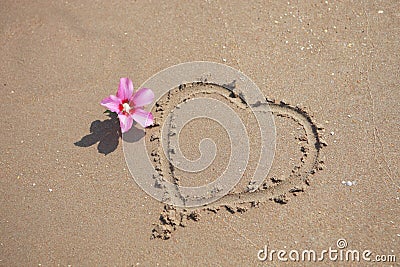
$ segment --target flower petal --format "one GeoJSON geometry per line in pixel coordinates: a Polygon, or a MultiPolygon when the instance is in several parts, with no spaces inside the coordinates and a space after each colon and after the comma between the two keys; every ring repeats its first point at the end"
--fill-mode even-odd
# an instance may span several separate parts
{"type": "Polygon", "coordinates": [[[133,118],[129,115],[119,114],[118,115],[120,122],[121,132],[124,133],[128,131],[129,131],[132,126],[133,122],[133,118]]]}
{"type": "Polygon", "coordinates": [[[133,90],[133,85],[132,81],[128,78],[122,78],[121,77],[120,82],[116,96],[120,99],[123,100],[130,100],[131,96],[132,98],[133,90]]]}
{"type": "Polygon", "coordinates": [[[134,112],[131,115],[133,119],[137,122],[143,127],[147,127],[153,124],[154,120],[153,121],[153,116],[151,112],[148,112],[140,108],[135,108],[134,112]]]}
{"type": "Polygon", "coordinates": [[[103,99],[100,104],[108,109],[113,112],[120,112],[119,107],[121,103],[121,100],[117,97],[113,95],[111,95],[108,97],[103,99]]]}
{"type": "Polygon", "coordinates": [[[133,95],[133,99],[132,100],[135,107],[142,107],[149,104],[153,101],[154,97],[154,94],[152,90],[147,88],[141,88],[133,95]]]}

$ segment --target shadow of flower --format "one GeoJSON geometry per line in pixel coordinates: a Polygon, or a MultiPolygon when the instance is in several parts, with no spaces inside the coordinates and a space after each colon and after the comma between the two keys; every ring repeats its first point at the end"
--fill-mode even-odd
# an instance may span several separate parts
{"type": "Polygon", "coordinates": [[[137,142],[141,140],[145,135],[145,131],[143,129],[139,129],[135,127],[136,123],[134,121],[134,126],[127,132],[123,135],[123,141],[130,143],[137,142]]]}
{"type": "Polygon", "coordinates": [[[84,147],[88,147],[94,145],[98,143],[97,149],[99,153],[106,155],[116,150],[118,146],[120,137],[122,136],[120,128],[119,120],[116,113],[108,113],[109,119],[103,121],[97,120],[92,122],[90,128],[90,134],[83,136],[81,140],[74,143],[75,146],[84,147]]]}

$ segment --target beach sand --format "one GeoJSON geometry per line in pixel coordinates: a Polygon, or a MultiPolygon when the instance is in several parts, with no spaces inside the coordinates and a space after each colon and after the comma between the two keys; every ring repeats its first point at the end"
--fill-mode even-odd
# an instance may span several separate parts
{"type": "MultiPolygon", "coordinates": [[[[371,259],[378,255],[395,255],[397,262],[387,262],[385,267],[400,263],[400,191],[399,166],[400,106],[399,3],[395,1],[269,1],[246,4],[241,1],[210,1],[186,2],[178,1],[122,1],[118,2],[56,1],[2,1],[0,5],[1,104],[0,179],[1,210],[0,223],[0,266],[260,266],[285,264],[275,254],[272,260],[258,260],[259,250],[314,250],[318,253],[329,248],[338,249],[337,240],[346,239],[347,247],[340,250],[372,250],[371,259]],[[166,206],[145,193],[135,182],[126,164],[116,118],[108,118],[99,102],[105,97],[116,92],[120,77],[131,77],[136,88],[161,70],[181,62],[208,61],[225,64],[241,71],[255,82],[268,100],[275,99],[276,146],[275,157],[263,191],[244,193],[246,183],[241,184],[226,197],[206,207],[185,210],[166,206]],[[312,136],[320,146],[307,149],[318,160],[310,164],[314,173],[297,179],[291,177],[293,167],[308,163],[302,150],[304,130],[311,125],[317,130],[312,136]],[[305,129],[295,121],[302,117],[311,119],[305,129]],[[301,115],[278,115],[291,109],[301,115]],[[236,193],[244,195],[240,204],[236,193]]],[[[211,122],[199,120],[188,125],[181,133],[182,151],[193,159],[199,156],[198,142],[208,134],[217,141],[218,153],[213,168],[197,175],[176,174],[185,183],[196,185],[209,181],[225,167],[229,152],[226,133],[211,122]],[[214,130],[203,130],[208,126],[214,130]]],[[[327,255],[319,266],[350,265],[375,266],[376,262],[330,260],[327,255]]],[[[256,163],[251,156],[245,178],[250,179],[256,163]]],[[[252,148],[257,150],[257,133],[250,132],[252,148]]],[[[298,266],[309,266],[313,263],[299,261],[298,266]]],[[[166,168],[165,157],[159,165],[166,168]]],[[[145,131],[157,133],[157,127],[145,131]]],[[[247,126],[254,127],[249,117],[247,126]]]]}

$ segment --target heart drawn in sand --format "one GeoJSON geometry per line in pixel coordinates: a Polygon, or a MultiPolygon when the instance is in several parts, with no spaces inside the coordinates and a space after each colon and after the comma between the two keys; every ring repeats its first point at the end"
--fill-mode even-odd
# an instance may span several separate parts
{"type": "Polygon", "coordinates": [[[196,219],[198,210],[205,209],[217,212],[222,206],[231,212],[243,211],[269,199],[282,204],[288,203],[288,194],[295,195],[309,185],[309,176],[321,169],[320,148],[326,144],[321,135],[322,127],[317,125],[306,109],[266,98],[258,87],[244,74],[228,66],[210,62],[191,62],[173,66],[158,73],[141,86],[154,89],[155,102],[149,109],[154,115],[154,124],[145,130],[136,127],[123,134],[123,145],[125,158],[130,171],[136,182],[143,190],[156,199],[166,204],[158,225],[153,232],[154,237],[167,238],[172,230],[181,225],[185,225],[185,220],[196,219]],[[301,133],[296,139],[300,154],[298,162],[285,177],[268,177],[274,159],[276,144],[276,130],[275,119],[283,119],[293,121],[301,133]],[[196,142],[198,155],[194,157],[188,154],[180,143],[186,138],[189,147],[196,142]],[[226,136],[227,144],[221,148],[219,136],[226,136]],[[197,121],[206,122],[205,126],[191,127],[197,121]],[[214,139],[206,136],[199,139],[204,134],[214,135],[214,139]],[[182,137],[185,131],[189,133],[182,137]]]}

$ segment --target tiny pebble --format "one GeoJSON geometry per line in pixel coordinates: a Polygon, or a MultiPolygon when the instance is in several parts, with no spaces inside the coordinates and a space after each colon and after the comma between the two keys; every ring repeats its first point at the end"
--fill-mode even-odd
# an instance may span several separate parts
{"type": "Polygon", "coordinates": [[[379,10],[378,12],[379,14],[383,14],[385,12],[383,10],[379,10]]]}
{"type": "Polygon", "coordinates": [[[49,192],[52,192],[53,190],[54,189],[49,189],[49,192]]]}
{"type": "Polygon", "coordinates": [[[222,60],[223,62],[227,62],[227,61],[224,57],[222,60]]]}
{"type": "Polygon", "coordinates": [[[352,186],[356,184],[356,182],[354,181],[342,181],[342,184],[348,186],[352,186]]]}
{"type": "Polygon", "coordinates": [[[330,132],[331,135],[335,135],[334,134],[333,130],[332,132],[330,132]]]}

